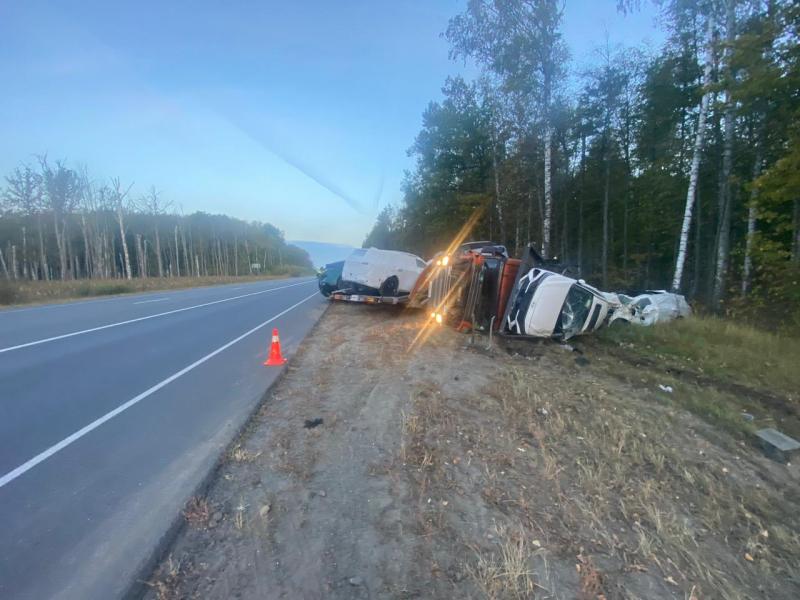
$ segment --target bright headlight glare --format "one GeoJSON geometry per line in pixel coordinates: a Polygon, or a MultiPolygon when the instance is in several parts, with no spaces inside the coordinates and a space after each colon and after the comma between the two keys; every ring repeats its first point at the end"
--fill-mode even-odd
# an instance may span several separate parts
{"type": "Polygon", "coordinates": [[[443,266],[447,266],[449,262],[449,256],[445,255],[441,260],[442,267],[443,266]]]}
{"type": "Polygon", "coordinates": [[[442,315],[436,312],[435,319],[438,324],[441,324],[443,320],[442,315]]]}

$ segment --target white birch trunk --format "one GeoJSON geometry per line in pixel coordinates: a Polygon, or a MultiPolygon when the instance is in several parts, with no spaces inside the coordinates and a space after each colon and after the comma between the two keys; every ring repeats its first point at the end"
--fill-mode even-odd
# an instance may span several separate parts
{"type": "Polygon", "coordinates": [[[19,275],[18,271],[17,254],[16,249],[16,245],[11,245],[11,260],[13,279],[17,280],[19,275]]]}
{"type": "Polygon", "coordinates": [[[549,122],[545,125],[544,142],[544,207],[543,230],[542,255],[544,258],[548,258],[550,253],[552,222],[552,188],[551,183],[552,145],[552,134],[549,122]]]}
{"type": "Polygon", "coordinates": [[[706,118],[711,94],[709,90],[709,86],[712,74],[713,56],[713,37],[714,21],[712,13],[709,17],[708,29],[707,54],[702,81],[704,92],[700,103],[697,128],[690,171],[689,183],[684,214],[679,241],[679,246],[672,285],[672,290],[676,292],[680,290],[687,253],[688,241],[697,186],[700,162],[703,148],[706,118]]]}
{"type": "Polygon", "coordinates": [[[0,248],[0,267],[2,267],[6,280],[11,280],[10,276],[5,259],[3,255],[2,248],[0,248]]]}
{"type": "Polygon", "coordinates": [[[37,215],[37,224],[39,244],[40,260],[42,272],[42,277],[49,282],[50,278],[49,270],[45,248],[42,228],[41,217],[37,215]]]}
{"type": "Polygon", "coordinates": [[[164,274],[163,261],[161,252],[160,237],[158,227],[156,224],[155,231],[155,236],[156,248],[155,248],[157,260],[158,273],[160,278],[164,278],[164,274]]]}
{"type": "Polygon", "coordinates": [[[117,215],[119,226],[123,252],[125,275],[126,279],[131,280],[132,276],[129,253],[125,235],[125,233],[122,210],[118,208],[117,211],[117,215]]]}
{"type": "Polygon", "coordinates": [[[175,264],[176,274],[179,278],[181,276],[180,267],[180,258],[178,242],[178,226],[176,225],[174,229],[175,254],[175,264]]]}
{"type": "Polygon", "coordinates": [[[494,141],[493,142],[493,150],[492,154],[495,196],[495,200],[498,218],[498,224],[500,235],[500,243],[505,245],[505,228],[500,190],[500,186],[496,148],[494,141]]]}

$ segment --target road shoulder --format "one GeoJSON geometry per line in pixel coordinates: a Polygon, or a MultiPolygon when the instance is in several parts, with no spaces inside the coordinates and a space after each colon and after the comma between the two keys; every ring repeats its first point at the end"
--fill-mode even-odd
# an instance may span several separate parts
{"type": "Polygon", "coordinates": [[[407,353],[425,317],[399,308],[333,305],[305,342],[282,381],[272,389],[239,438],[231,445],[206,491],[187,503],[180,531],[149,580],[148,598],[304,598],[599,597],[700,598],[709,596],[795,598],[799,589],[789,575],[800,548],[790,532],[798,526],[795,479],[785,468],[686,411],[644,379],[620,378],[620,360],[600,354],[585,356],[553,343],[487,348],[483,337],[470,346],[468,337],[443,328],[407,353]]]}

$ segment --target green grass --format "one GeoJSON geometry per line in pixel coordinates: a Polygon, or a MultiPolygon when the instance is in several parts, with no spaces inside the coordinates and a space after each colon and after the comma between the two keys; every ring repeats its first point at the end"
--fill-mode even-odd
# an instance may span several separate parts
{"type": "Polygon", "coordinates": [[[699,316],[650,327],[626,326],[614,326],[603,331],[600,336],[603,341],[620,344],[638,354],[696,373],[750,387],[764,390],[797,400],[800,389],[800,340],[794,337],[777,335],[729,320],[699,316]]]}

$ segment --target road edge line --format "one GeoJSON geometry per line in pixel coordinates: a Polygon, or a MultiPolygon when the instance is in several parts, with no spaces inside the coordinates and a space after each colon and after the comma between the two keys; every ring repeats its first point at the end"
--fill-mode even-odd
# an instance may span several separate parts
{"type": "Polygon", "coordinates": [[[204,307],[218,304],[234,300],[253,296],[307,284],[314,281],[310,280],[284,286],[273,288],[222,299],[200,304],[145,316],[86,329],[41,339],[3,348],[0,348],[0,354],[64,339],[81,335],[134,323],[204,307]]]}
{"type": "MultiPolygon", "coordinates": [[[[277,377],[267,386],[260,398],[239,424],[228,442],[220,451],[208,472],[186,497],[173,519],[149,557],[141,562],[140,566],[133,570],[135,574],[127,589],[121,596],[121,600],[140,600],[150,588],[148,578],[159,564],[166,558],[174,542],[187,525],[181,510],[191,497],[206,496],[225,463],[230,450],[234,448],[259,410],[266,405],[271,390],[281,383],[290,370],[284,365],[277,377]]],[[[316,322],[301,340],[291,358],[296,359],[303,350],[307,339],[311,338],[319,327],[332,303],[324,303],[323,310],[316,322]]]]}
{"type": "Polygon", "coordinates": [[[221,346],[142,392],[46,449],[19,466],[0,477],[0,489],[13,481],[38,465],[115,417],[206,362],[217,355],[223,352],[240,341],[271,323],[312,298],[318,295],[317,291],[221,346]]]}

